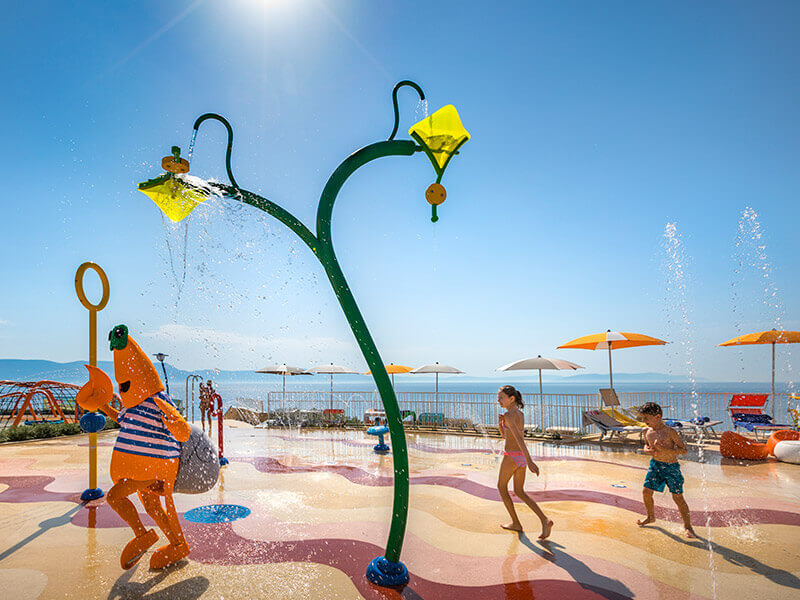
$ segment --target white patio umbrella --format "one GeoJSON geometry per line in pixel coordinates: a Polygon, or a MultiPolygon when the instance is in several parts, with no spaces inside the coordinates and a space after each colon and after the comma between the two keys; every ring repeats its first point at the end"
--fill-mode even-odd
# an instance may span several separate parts
{"type": "Polygon", "coordinates": [[[496,370],[500,371],[521,370],[539,370],[540,398],[543,394],[542,381],[542,370],[576,370],[584,367],[571,362],[560,359],[552,358],[543,358],[540,354],[535,358],[531,358],[519,360],[500,367],[496,370]]]}
{"type": "Polygon", "coordinates": [[[436,375],[435,394],[435,401],[438,406],[438,377],[439,373],[459,374],[463,374],[464,372],[454,367],[446,365],[442,365],[438,362],[422,366],[414,369],[409,372],[412,374],[428,374],[433,373],[436,375]]]}
{"type": "MultiPolygon", "coordinates": [[[[312,375],[304,369],[284,364],[279,365],[266,367],[255,371],[257,373],[274,374],[278,374],[282,375],[283,383],[283,389],[282,396],[285,401],[285,380],[287,375],[291,376],[302,375],[312,375]]],[[[268,405],[268,413],[269,411],[269,403],[268,405]]]]}
{"type": "Polygon", "coordinates": [[[540,418],[541,422],[540,427],[544,428],[544,411],[543,398],[542,375],[542,370],[576,370],[584,367],[561,359],[549,358],[543,358],[540,354],[535,358],[529,358],[513,362],[498,368],[497,371],[524,370],[538,370],[539,374],[540,400],[540,418]]]}
{"type": "Polygon", "coordinates": [[[328,365],[314,366],[306,371],[310,374],[330,374],[330,408],[333,409],[333,376],[339,374],[358,374],[360,372],[347,367],[331,363],[328,365]]]}

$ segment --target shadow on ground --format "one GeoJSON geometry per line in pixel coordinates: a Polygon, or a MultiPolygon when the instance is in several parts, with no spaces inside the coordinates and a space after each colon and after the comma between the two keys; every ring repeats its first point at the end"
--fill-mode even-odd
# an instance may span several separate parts
{"type": "Polygon", "coordinates": [[[106,600],[195,600],[201,597],[208,589],[210,584],[207,578],[200,576],[191,577],[155,591],[153,590],[171,574],[179,571],[189,563],[183,560],[170,567],[157,572],[153,572],[150,578],[143,582],[130,581],[137,568],[130,569],[121,575],[114,584],[106,600]]]}
{"type": "Polygon", "coordinates": [[[659,531],[668,537],[681,543],[699,548],[709,549],[716,555],[734,565],[749,569],[753,572],[762,576],[777,584],[794,589],[800,589],[800,578],[790,572],[772,567],[763,563],[752,557],[699,536],[695,539],[688,539],[675,534],[659,526],[650,528],[659,531]]]}

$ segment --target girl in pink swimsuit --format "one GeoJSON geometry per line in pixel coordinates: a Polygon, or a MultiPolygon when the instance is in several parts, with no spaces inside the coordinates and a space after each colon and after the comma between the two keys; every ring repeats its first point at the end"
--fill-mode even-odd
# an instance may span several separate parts
{"type": "Polygon", "coordinates": [[[524,423],[524,415],[520,409],[524,406],[520,392],[510,385],[505,385],[498,392],[498,403],[507,411],[499,416],[499,427],[501,435],[506,439],[498,480],[498,489],[504,504],[512,519],[511,524],[501,525],[505,529],[518,532],[523,530],[508,489],[508,484],[513,476],[513,488],[516,496],[526,504],[540,519],[543,529],[538,539],[545,539],[549,536],[554,522],[548,518],[536,503],[523,491],[526,474],[526,467],[538,476],[540,470],[532,460],[523,439],[524,423]]]}

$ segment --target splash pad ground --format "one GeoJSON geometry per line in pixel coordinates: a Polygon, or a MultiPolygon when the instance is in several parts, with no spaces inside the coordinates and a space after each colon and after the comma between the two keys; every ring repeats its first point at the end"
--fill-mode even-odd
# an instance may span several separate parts
{"type": "MultiPolygon", "coordinates": [[[[550,542],[538,543],[538,520],[521,505],[517,506],[527,533],[519,536],[498,528],[507,518],[496,488],[499,441],[484,438],[408,433],[412,506],[402,557],[412,575],[409,585],[399,590],[374,587],[364,576],[366,563],[380,553],[387,536],[392,497],[392,456],[378,456],[371,451],[374,440],[360,431],[260,429],[226,421],[225,448],[231,460],[216,488],[206,494],[174,496],[180,514],[201,506],[224,504],[240,505],[252,511],[247,517],[223,523],[183,522],[193,554],[167,571],[149,571],[147,555],[133,570],[121,571],[117,557],[132,533],[102,499],[83,506],[78,497],[86,485],[87,436],[0,445],[0,596],[18,599],[81,598],[156,598],[451,599],[644,598],[791,598],[800,588],[800,466],[774,462],[722,464],[717,455],[704,465],[694,460],[683,461],[686,495],[700,540],[683,539],[679,516],[669,496],[656,494],[658,524],[643,531],[634,524],[643,510],[640,490],[649,458],[630,449],[529,443],[543,476],[529,477],[525,487],[557,523],[550,542]]],[[[100,487],[109,489],[108,466],[116,431],[99,434],[100,487]]]]}

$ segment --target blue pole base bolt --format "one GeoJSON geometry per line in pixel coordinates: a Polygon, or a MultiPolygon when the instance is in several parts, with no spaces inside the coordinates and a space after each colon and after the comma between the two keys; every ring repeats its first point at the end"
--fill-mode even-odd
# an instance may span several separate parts
{"type": "Polygon", "coordinates": [[[373,447],[374,452],[378,454],[387,454],[390,450],[390,448],[387,444],[383,443],[379,443],[373,447]]]}
{"type": "Polygon", "coordinates": [[[229,464],[229,460],[225,457],[221,457],[220,456],[219,461],[220,466],[225,466],[229,464]]]}
{"type": "Polygon", "coordinates": [[[82,493],[80,497],[82,501],[90,501],[95,500],[104,496],[104,492],[99,488],[92,489],[87,489],[82,493]]]}
{"type": "Polygon", "coordinates": [[[387,560],[383,555],[372,560],[367,567],[366,575],[369,581],[377,585],[386,587],[404,585],[409,582],[409,575],[408,570],[402,562],[392,562],[387,560]]]}

